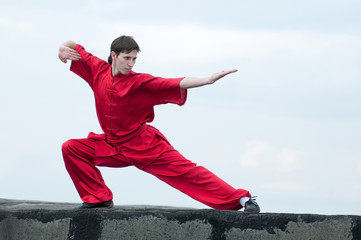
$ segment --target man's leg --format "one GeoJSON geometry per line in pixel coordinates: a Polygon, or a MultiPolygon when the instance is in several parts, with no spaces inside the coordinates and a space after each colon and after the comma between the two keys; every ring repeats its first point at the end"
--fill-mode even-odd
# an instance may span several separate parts
{"type": "Polygon", "coordinates": [[[215,209],[224,210],[236,210],[241,209],[240,200],[241,197],[251,197],[251,194],[246,190],[240,189],[236,189],[231,186],[204,167],[199,166],[183,157],[177,150],[170,150],[165,152],[150,164],[146,166],[143,170],[155,176],[170,185],[198,201],[199,201],[215,209]]]}
{"type": "Polygon", "coordinates": [[[112,200],[113,196],[112,192],[105,184],[102,176],[100,172],[94,163],[95,159],[95,145],[93,141],[88,139],[71,139],[62,144],[62,151],[65,164],[67,170],[83,202],[92,203],[98,203],[107,201],[112,200]]]}

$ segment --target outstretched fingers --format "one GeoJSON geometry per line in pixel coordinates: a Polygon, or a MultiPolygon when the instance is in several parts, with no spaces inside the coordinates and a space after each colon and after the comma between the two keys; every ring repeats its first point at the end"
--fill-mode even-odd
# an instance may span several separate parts
{"type": "Polygon", "coordinates": [[[211,77],[210,83],[213,83],[220,79],[229,74],[234,73],[238,71],[237,69],[232,69],[234,70],[229,70],[216,73],[214,73],[211,77]]]}
{"type": "Polygon", "coordinates": [[[69,56],[69,58],[67,59],[77,61],[81,59],[81,56],[76,50],[70,49],[69,56]]]}
{"type": "Polygon", "coordinates": [[[61,45],[59,48],[59,51],[58,56],[61,61],[65,63],[67,62],[67,60],[77,61],[81,59],[81,55],[75,50],[65,46],[61,45]]]}
{"type": "Polygon", "coordinates": [[[232,73],[234,73],[238,71],[237,69],[233,69],[233,70],[224,71],[220,72],[224,75],[222,77],[232,73]]]}

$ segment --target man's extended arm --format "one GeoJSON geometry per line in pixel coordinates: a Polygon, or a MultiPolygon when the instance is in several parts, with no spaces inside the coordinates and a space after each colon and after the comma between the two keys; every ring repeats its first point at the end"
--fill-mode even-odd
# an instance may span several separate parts
{"type": "Polygon", "coordinates": [[[210,84],[212,84],[221,78],[231,73],[237,72],[237,70],[235,69],[233,70],[224,71],[217,73],[215,73],[209,77],[204,78],[200,78],[188,77],[184,78],[180,83],[180,88],[183,89],[193,88],[202,86],[210,84]]]}
{"type": "Polygon", "coordinates": [[[58,56],[61,61],[65,63],[69,60],[77,61],[81,59],[81,57],[79,53],[75,50],[76,46],[76,43],[73,41],[67,41],[65,42],[59,46],[59,51],[58,56]]]}

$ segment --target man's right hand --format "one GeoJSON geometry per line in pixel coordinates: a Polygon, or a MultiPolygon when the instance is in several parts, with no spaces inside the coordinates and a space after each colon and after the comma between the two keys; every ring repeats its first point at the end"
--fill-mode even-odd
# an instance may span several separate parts
{"type": "Polygon", "coordinates": [[[81,59],[81,55],[74,49],[71,48],[64,45],[60,45],[59,50],[58,56],[59,58],[62,62],[67,63],[67,60],[77,61],[81,59]]]}

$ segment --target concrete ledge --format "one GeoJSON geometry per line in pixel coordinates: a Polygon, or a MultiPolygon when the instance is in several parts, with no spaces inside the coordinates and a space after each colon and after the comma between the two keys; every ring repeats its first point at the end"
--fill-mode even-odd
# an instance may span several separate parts
{"type": "Polygon", "coordinates": [[[9,240],[47,240],[84,239],[88,240],[145,239],[198,240],[207,239],[218,240],[227,239],[272,239],[298,240],[307,239],[361,239],[361,216],[347,216],[337,215],[333,216],[305,214],[284,214],[272,213],[250,214],[234,211],[222,211],[206,209],[188,209],[152,206],[117,206],[110,210],[84,210],[74,209],[80,205],[75,204],[28,201],[20,201],[0,199],[0,239],[9,240]]]}

